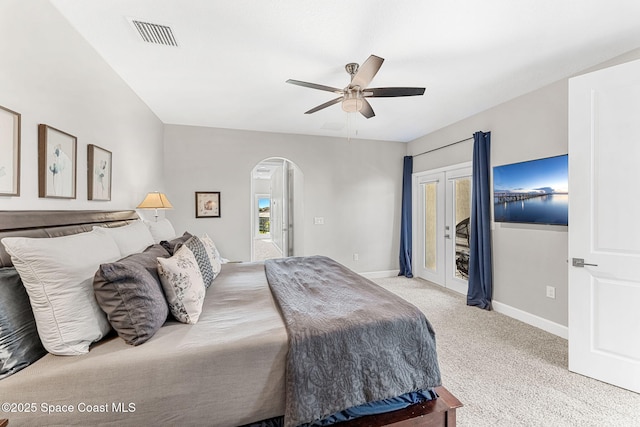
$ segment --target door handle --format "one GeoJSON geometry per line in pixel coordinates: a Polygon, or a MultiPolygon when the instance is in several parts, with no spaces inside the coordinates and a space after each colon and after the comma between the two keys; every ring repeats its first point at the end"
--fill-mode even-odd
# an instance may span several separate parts
{"type": "Polygon", "coordinates": [[[445,234],[445,236],[443,236],[447,239],[450,239],[451,238],[449,234],[445,234]]]}
{"type": "Polygon", "coordinates": [[[585,264],[584,259],[578,258],[572,258],[572,266],[576,267],[593,266],[599,266],[596,264],[586,263],[585,264]]]}

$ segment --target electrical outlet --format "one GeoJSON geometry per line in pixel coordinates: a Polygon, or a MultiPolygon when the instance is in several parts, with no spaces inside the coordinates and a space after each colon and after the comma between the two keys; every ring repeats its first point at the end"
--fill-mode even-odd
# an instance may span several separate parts
{"type": "Polygon", "coordinates": [[[324,225],[324,217],[314,217],[314,225],[324,225]]]}
{"type": "Polygon", "coordinates": [[[354,253],[353,256],[353,260],[355,261],[359,261],[359,255],[358,253],[354,253]]]}
{"type": "Polygon", "coordinates": [[[551,286],[547,286],[546,289],[546,296],[549,298],[555,299],[555,287],[551,286]]]}

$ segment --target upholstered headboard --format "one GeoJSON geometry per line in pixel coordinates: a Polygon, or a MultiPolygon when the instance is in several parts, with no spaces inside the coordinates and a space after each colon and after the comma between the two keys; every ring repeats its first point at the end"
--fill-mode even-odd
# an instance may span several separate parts
{"type": "MultiPolygon", "coordinates": [[[[0,240],[5,237],[13,236],[36,237],[55,237],[91,231],[94,226],[118,227],[139,219],[137,213],[133,210],[111,211],[66,211],[62,210],[52,211],[44,211],[27,210],[23,211],[0,211],[0,240]]],[[[0,267],[13,266],[10,257],[6,252],[4,246],[0,244],[0,267]]]]}

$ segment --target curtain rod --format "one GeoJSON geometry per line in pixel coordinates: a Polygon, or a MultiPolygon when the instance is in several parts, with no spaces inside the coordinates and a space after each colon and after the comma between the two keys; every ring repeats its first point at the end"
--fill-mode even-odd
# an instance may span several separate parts
{"type": "Polygon", "coordinates": [[[411,157],[415,157],[419,156],[435,151],[454,145],[460,143],[475,139],[474,138],[473,136],[468,138],[464,139],[448,144],[447,145],[436,148],[417,154],[416,154],[411,157]]]}

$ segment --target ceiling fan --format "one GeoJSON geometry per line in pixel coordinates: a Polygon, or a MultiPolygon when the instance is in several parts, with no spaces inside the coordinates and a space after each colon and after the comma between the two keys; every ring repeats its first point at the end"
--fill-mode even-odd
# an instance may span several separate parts
{"type": "Polygon", "coordinates": [[[351,77],[351,81],[349,85],[342,89],[296,80],[289,79],[286,82],[291,84],[335,93],[341,96],[320,105],[305,112],[305,114],[311,114],[335,104],[342,102],[342,109],[347,112],[359,112],[368,119],[376,115],[366,98],[383,97],[418,96],[424,94],[426,88],[405,87],[366,88],[377,73],[383,63],[384,59],[371,54],[361,67],[356,63],[352,63],[346,64],[345,68],[347,72],[351,77]]]}

